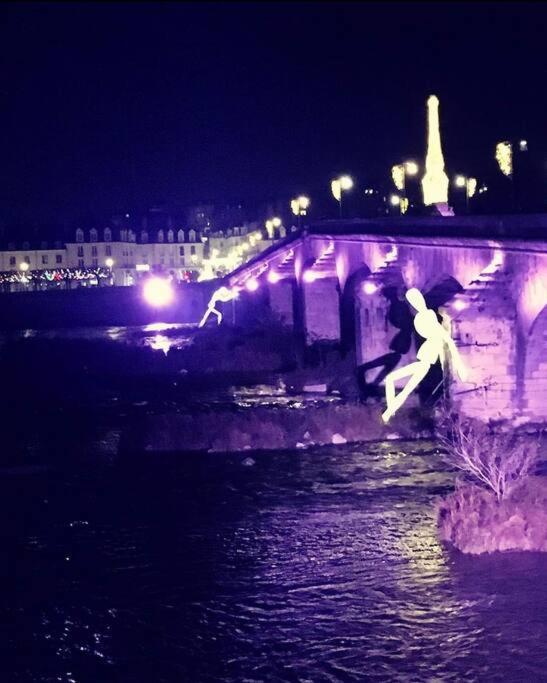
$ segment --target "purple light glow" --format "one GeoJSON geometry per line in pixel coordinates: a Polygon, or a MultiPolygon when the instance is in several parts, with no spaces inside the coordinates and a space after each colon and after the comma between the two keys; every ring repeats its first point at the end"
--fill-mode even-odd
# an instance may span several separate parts
{"type": "Polygon", "coordinates": [[[460,312],[466,309],[468,305],[463,299],[456,299],[453,304],[453,309],[459,312],[460,312]]]}
{"type": "Polygon", "coordinates": [[[255,292],[259,287],[259,283],[257,279],[255,278],[249,278],[245,283],[245,285],[246,289],[250,292],[255,292]]]}
{"type": "Polygon", "coordinates": [[[143,296],[148,304],[154,307],[163,307],[169,305],[174,300],[174,292],[170,283],[167,279],[159,277],[150,277],[145,283],[143,289],[143,296]]]}
{"type": "Polygon", "coordinates": [[[372,282],[368,281],[366,281],[363,285],[363,292],[368,295],[370,295],[374,294],[377,290],[377,285],[372,282]]]}
{"type": "Polygon", "coordinates": [[[267,279],[269,283],[274,284],[278,282],[281,278],[281,276],[276,271],[270,270],[267,275],[267,279]]]}
{"type": "Polygon", "coordinates": [[[315,281],[317,277],[317,275],[311,270],[305,270],[302,277],[305,283],[311,283],[315,281]]]}

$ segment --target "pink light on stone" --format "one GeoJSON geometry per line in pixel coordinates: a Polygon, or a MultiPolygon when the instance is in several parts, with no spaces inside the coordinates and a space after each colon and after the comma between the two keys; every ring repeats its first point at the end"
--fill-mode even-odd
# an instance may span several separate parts
{"type": "Polygon", "coordinates": [[[143,296],[148,304],[154,307],[164,307],[172,303],[174,296],[174,291],[172,286],[168,279],[157,277],[152,277],[147,279],[143,288],[143,296]]]}
{"type": "Polygon", "coordinates": [[[468,306],[467,302],[462,299],[456,299],[453,304],[454,311],[455,310],[459,312],[460,312],[466,309],[468,306]]]}
{"type": "Polygon", "coordinates": [[[376,284],[370,281],[366,281],[363,285],[363,292],[368,295],[370,295],[374,294],[377,290],[378,289],[376,284]]]}
{"type": "Polygon", "coordinates": [[[303,274],[303,281],[306,283],[311,283],[315,281],[317,277],[316,273],[314,271],[310,270],[306,270],[303,274]]]}
{"type": "Polygon", "coordinates": [[[255,278],[250,278],[245,282],[245,286],[248,292],[255,292],[259,287],[259,283],[257,279],[255,278]]]}
{"type": "Polygon", "coordinates": [[[281,277],[278,272],[274,271],[275,270],[270,270],[267,275],[267,279],[269,283],[274,284],[280,281],[281,277]]]}

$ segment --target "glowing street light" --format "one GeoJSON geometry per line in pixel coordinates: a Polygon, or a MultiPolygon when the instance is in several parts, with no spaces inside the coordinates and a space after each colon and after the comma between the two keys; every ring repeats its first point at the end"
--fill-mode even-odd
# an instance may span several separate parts
{"type": "Polygon", "coordinates": [[[281,280],[281,276],[278,272],[274,270],[270,270],[268,273],[267,278],[268,282],[272,284],[275,284],[281,280]]]}
{"type": "Polygon", "coordinates": [[[310,204],[310,199],[306,196],[302,195],[294,199],[290,203],[291,211],[297,218],[298,224],[299,228],[301,224],[301,217],[306,215],[310,204]]]}
{"type": "Polygon", "coordinates": [[[344,191],[350,191],[353,187],[353,181],[351,177],[347,175],[345,175],[331,181],[331,191],[334,197],[339,203],[339,209],[340,217],[342,217],[342,196],[344,191]]]}
{"type": "Polygon", "coordinates": [[[397,195],[393,194],[390,197],[390,204],[393,206],[400,206],[401,202],[401,198],[397,195]]]}
{"type": "Polygon", "coordinates": [[[174,291],[169,280],[159,277],[149,277],[145,283],[143,289],[143,294],[144,298],[149,305],[157,308],[164,307],[172,303],[174,296],[174,291]]]}
{"type": "Polygon", "coordinates": [[[405,213],[408,207],[408,202],[406,199],[406,176],[414,176],[419,172],[419,167],[417,163],[413,161],[407,161],[393,166],[391,170],[392,179],[397,190],[399,190],[402,194],[402,200],[396,204],[400,206],[401,214],[405,213]]]}
{"type": "Polygon", "coordinates": [[[112,269],[112,268],[114,264],[114,260],[110,257],[105,260],[105,264],[107,268],[112,269]]]}
{"type": "Polygon", "coordinates": [[[253,277],[252,277],[245,281],[245,286],[248,292],[256,292],[259,287],[259,283],[257,279],[253,277]]]}
{"type": "Polygon", "coordinates": [[[22,272],[24,273],[28,271],[30,266],[29,267],[29,263],[25,261],[21,262],[19,267],[22,272]]]}
{"type": "Polygon", "coordinates": [[[465,189],[466,206],[466,210],[469,211],[469,199],[475,195],[477,188],[477,179],[473,177],[469,177],[462,175],[457,175],[454,179],[454,183],[456,187],[461,189],[465,189]]]}

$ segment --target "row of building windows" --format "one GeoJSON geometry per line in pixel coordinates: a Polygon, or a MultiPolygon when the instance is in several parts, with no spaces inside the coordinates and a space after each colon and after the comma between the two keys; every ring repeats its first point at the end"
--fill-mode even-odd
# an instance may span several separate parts
{"type": "MultiPolygon", "coordinates": [[[[49,265],[49,254],[41,254],[41,265],[49,265]]],[[[55,264],[60,266],[63,262],[63,258],[62,254],[55,254],[55,264]]],[[[9,261],[9,266],[16,266],[17,261],[15,256],[10,256],[9,261]]],[[[30,256],[23,256],[23,262],[30,264],[30,256]]]]}
{"type": "MultiPolygon", "coordinates": [[[[121,241],[136,242],[136,233],[131,230],[121,230],[120,235],[121,241]]],[[[103,232],[103,240],[106,242],[112,242],[112,229],[106,228],[103,232]]],[[[89,242],[98,242],[98,229],[91,229],[89,233],[89,242]]],[[[81,228],[76,231],[76,243],[84,243],[84,232],[81,228]]],[[[188,230],[188,242],[196,242],[197,238],[196,230],[188,230]]],[[[175,232],[170,228],[167,232],[167,242],[172,243],[175,241],[175,232]]],[[[163,243],[165,240],[165,235],[164,230],[160,229],[157,233],[157,242],[163,243]]],[[[148,232],[144,229],[140,235],[142,243],[147,243],[149,238],[148,232]]],[[[182,229],[177,232],[177,242],[185,242],[185,235],[182,229]]],[[[239,229],[235,228],[239,233],[239,229]]]]}

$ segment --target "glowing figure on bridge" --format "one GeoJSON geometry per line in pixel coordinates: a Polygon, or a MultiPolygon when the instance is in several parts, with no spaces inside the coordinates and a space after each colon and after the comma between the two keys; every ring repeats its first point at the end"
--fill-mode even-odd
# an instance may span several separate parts
{"type": "Polygon", "coordinates": [[[415,288],[410,288],[406,294],[407,301],[417,310],[414,320],[414,328],[425,340],[418,350],[416,361],[393,371],[385,378],[385,384],[387,408],[382,415],[383,421],[387,422],[404,403],[410,394],[426,376],[432,366],[439,360],[443,363],[444,359],[444,345],[447,345],[452,361],[461,380],[465,380],[465,369],[457,348],[450,335],[439,322],[434,311],[428,308],[421,292],[415,288]],[[409,380],[402,390],[396,396],[395,389],[395,381],[408,376],[409,380]]]}
{"type": "Polygon", "coordinates": [[[204,326],[211,314],[217,315],[217,324],[220,325],[222,321],[223,317],[222,313],[216,308],[216,303],[225,303],[233,300],[238,297],[239,291],[234,287],[230,289],[226,286],[222,286],[214,292],[208,304],[207,309],[202,319],[199,324],[200,328],[204,326]]]}

